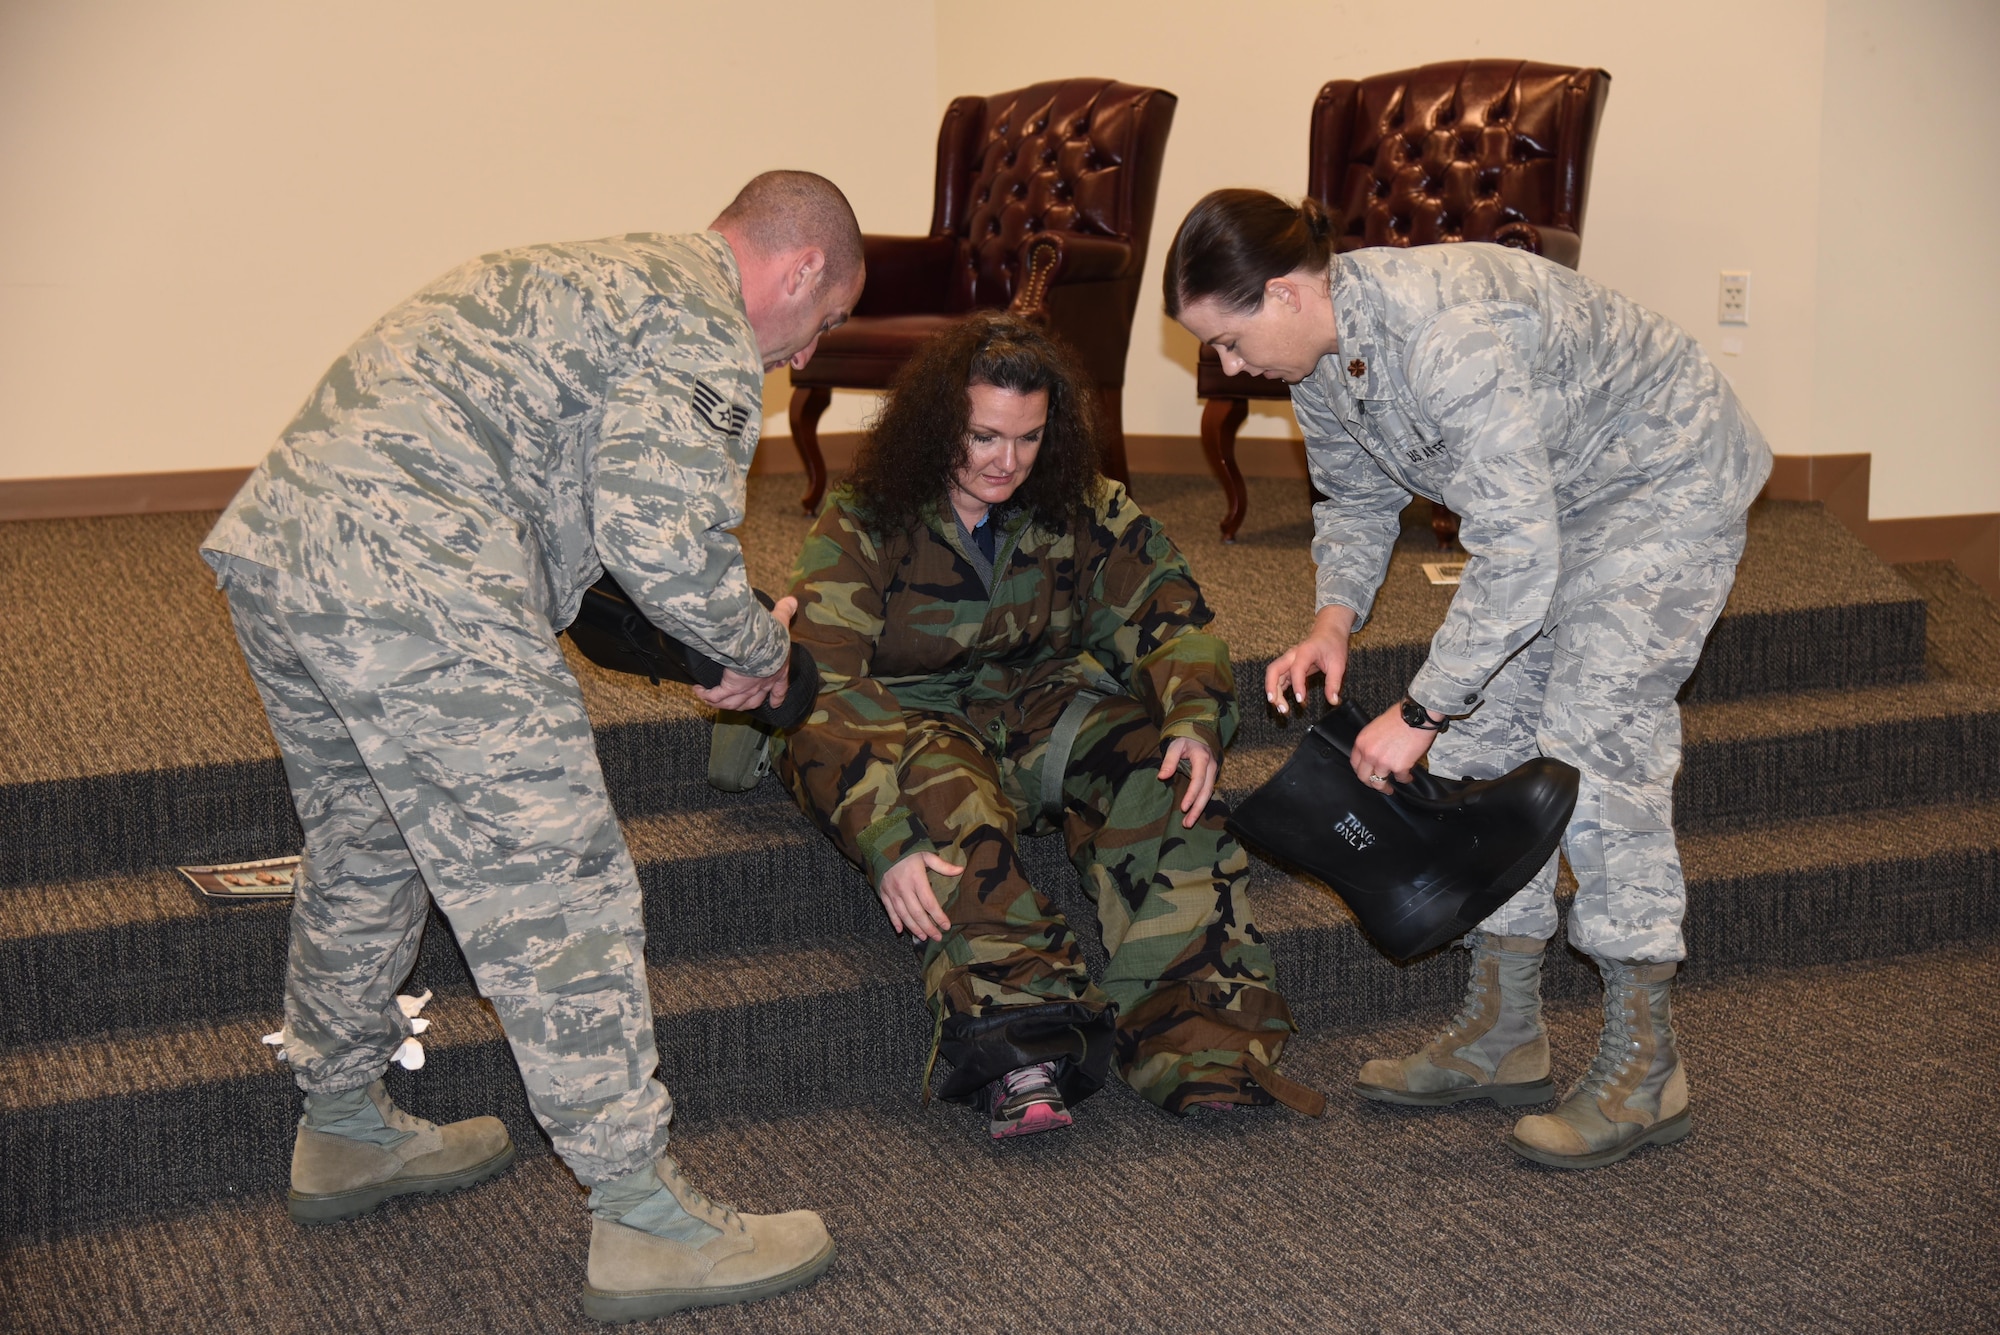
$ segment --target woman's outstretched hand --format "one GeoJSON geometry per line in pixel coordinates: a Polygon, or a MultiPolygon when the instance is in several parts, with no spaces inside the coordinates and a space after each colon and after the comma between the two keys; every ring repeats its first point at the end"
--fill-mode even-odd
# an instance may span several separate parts
{"type": "Polygon", "coordinates": [[[1307,700],[1307,684],[1315,671],[1323,675],[1327,704],[1337,704],[1347,662],[1349,640],[1356,614],[1352,609],[1331,604],[1319,612],[1307,637],[1273,661],[1266,671],[1266,699],[1282,714],[1288,714],[1290,708],[1285,693],[1288,688],[1301,705],[1307,700]]]}
{"type": "Polygon", "coordinates": [[[1182,737],[1173,740],[1167,748],[1157,777],[1164,782],[1170,782],[1176,770],[1185,765],[1189,775],[1187,789],[1179,808],[1184,813],[1183,828],[1191,828],[1196,824],[1212,795],[1219,773],[1219,767],[1212,751],[1203,743],[1192,738],[1182,737]]]}
{"type": "Polygon", "coordinates": [[[909,931],[917,940],[937,941],[952,926],[929,882],[929,872],[955,877],[963,873],[965,867],[951,864],[932,852],[918,852],[898,860],[883,877],[877,892],[897,932],[909,931]]]}

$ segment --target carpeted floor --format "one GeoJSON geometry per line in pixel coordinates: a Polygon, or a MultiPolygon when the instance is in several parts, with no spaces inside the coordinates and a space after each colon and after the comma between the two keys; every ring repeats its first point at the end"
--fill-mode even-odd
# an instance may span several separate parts
{"type": "MultiPolygon", "coordinates": [[[[0,842],[0,886],[82,878],[179,862],[219,861],[286,852],[298,838],[267,727],[234,645],[222,599],[194,551],[210,519],[200,514],[7,524],[0,551],[0,785],[0,826],[19,835],[0,842]]],[[[1918,693],[1891,712],[1937,714],[1924,693],[1924,601],[1815,506],[1760,506],[1735,592],[1685,696],[1692,703],[1912,685],[1918,693]]],[[[1252,479],[1252,517],[1239,544],[1220,544],[1214,527],[1220,497],[1207,478],[1143,477],[1139,494],[1185,549],[1216,612],[1215,630],[1230,642],[1246,707],[1239,747],[1285,739],[1260,701],[1261,667],[1307,625],[1311,582],[1307,496],[1301,484],[1252,479]]],[[[702,785],[698,756],[672,734],[703,715],[683,693],[599,671],[575,660],[615,802],[626,817],[685,807],[702,785]]],[[[1369,624],[1356,639],[1349,693],[1365,703],[1387,703],[1420,665],[1452,590],[1427,583],[1420,562],[1436,555],[1425,529],[1410,529],[1369,624]]],[[[753,479],[742,537],[755,580],[780,589],[808,522],[797,512],[790,479],[753,479]]]]}
{"type": "MultiPolygon", "coordinates": [[[[760,1209],[812,1203],[828,1213],[844,1258],[810,1295],[670,1325],[685,1330],[1964,1329],[1995,1325],[1995,1063],[2000,940],[2000,611],[1952,566],[1885,567],[1814,506],[1760,506],[1735,593],[1690,689],[1676,819],[1690,884],[1686,1034],[1700,1119],[1694,1140],[1606,1173],[1566,1176],[1518,1165],[1498,1144],[1509,1117],[1489,1108],[1430,1116],[1357,1103],[1339,1092],[1361,1058],[1416,1043],[1449,1009],[1463,975],[1456,956],[1390,967],[1322,890],[1257,861],[1252,897],[1306,1031],[1287,1067],[1337,1094],[1324,1123],[1273,1113],[1177,1125],[1113,1088],[1066,1135],[995,1148],[962,1109],[917,1110],[912,1092],[930,1036],[912,969],[865,886],[770,783],[738,798],[705,787],[706,719],[683,693],[580,668],[607,775],[644,885],[664,1072],[682,1102],[682,1149],[697,1179],[760,1209]]],[[[294,1231],[278,1203],[294,1112],[290,1081],[256,1039],[277,1024],[286,909],[196,902],[169,864],[289,852],[298,836],[274,753],[211,582],[192,553],[206,516],[6,525],[0,539],[0,1049],[0,1330],[586,1330],[574,1302],[586,1226],[574,1189],[529,1121],[512,1062],[443,930],[428,933],[414,984],[439,987],[425,1070],[390,1077],[399,1098],[442,1119],[498,1110],[516,1128],[524,1160],[490,1189],[325,1232],[294,1231]]],[[[1258,700],[1261,664],[1302,626],[1311,595],[1305,488],[1256,480],[1243,543],[1216,541],[1220,496],[1205,478],[1141,478],[1139,492],[1195,563],[1245,685],[1244,727],[1224,773],[1231,793],[1265,776],[1298,741],[1258,700]]],[[[1353,695],[1388,700],[1417,664],[1450,593],[1423,580],[1428,533],[1411,528],[1352,661],[1353,695]]],[[[744,536],[757,582],[778,587],[804,528],[791,479],[757,480],[744,536]]],[[[1561,1077],[1583,1065],[1595,976],[1565,953],[1550,972],[1561,1077]]],[[[1037,881],[1078,912],[1056,840],[1023,849],[1037,881]]]]}
{"type": "Polygon", "coordinates": [[[2000,609],[1971,578],[1951,562],[1922,562],[1896,566],[1899,576],[1923,594],[1932,607],[1927,642],[1927,666],[1932,677],[2000,687],[2000,609]]]}
{"type": "MultiPolygon", "coordinates": [[[[704,1331],[1585,1331],[1966,1331],[2000,1328],[2000,1020],[1978,1000],[2000,989],[2000,947],[1986,946],[1852,966],[1801,970],[1684,990],[1677,1019],[1693,1078],[1697,1134],[1676,1149],[1645,1151],[1617,1171],[1561,1173],[1520,1163],[1501,1145],[1511,1116],[1485,1105],[1441,1113],[1353,1100],[1340,1087],[1363,1058],[1421,1040],[1422,1026],[1298,1042],[1292,1069],[1334,1091],[1328,1116],[1318,1123],[1275,1111],[1175,1123],[1115,1087],[1083,1106],[1071,1132],[992,1145],[964,1108],[919,1109],[906,1089],[878,1091],[879,1104],[739,1125],[718,1117],[681,1125],[677,1150],[694,1179],[751,1209],[820,1208],[842,1248],[833,1270],[813,1289],[755,1306],[693,1314],[637,1329],[704,1331]]],[[[588,1227],[572,1182],[550,1158],[532,1159],[473,1193],[396,1205],[353,1225],[299,1230],[271,1192],[183,1215],[21,1247],[0,1258],[1,1328],[19,1331],[272,1332],[413,1331],[475,1335],[596,1330],[576,1304],[588,1227]]],[[[1575,1074],[1595,1033],[1595,1007],[1569,1003],[1551,1009],[1559,1078],[1575,1074]]]]}

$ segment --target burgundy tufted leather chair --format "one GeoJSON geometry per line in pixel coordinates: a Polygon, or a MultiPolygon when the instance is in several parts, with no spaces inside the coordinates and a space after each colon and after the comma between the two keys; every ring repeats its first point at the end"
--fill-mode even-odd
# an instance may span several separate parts
{"type": "MultiPolygon", "coordinates": [[[[1358,80],[1334,80],[1322,87],[1312,110],[1309,190],[1335,217],[1338,253],[1371,246],[1487,240],[1528,250],[1573,268],[1577,260],[1594,136],[1611,78],[1605,71],[1512,60],[1470,60],[1433,64],[1358,80]]],[[[1197,370],[1197,396],[1208,400],[1202,419],[1203,448],[1230,501],[1221,529],[1224,541],[1232,541],[1246,510],[1246,491],[1235,458],[1236,433],[1248,413],[1248,399],[1288,399],[1288,387],[1275,380],[1225,374],[1212,348],[1202,347],[1197,370]]],[[[1436,506],[1432,522],[1442,545],[1456,538],[1457,520],[1436,506]]]]}
{"type": "Polygon", "coordinates": [[[804,507],[813,512],[824,495],[826,475],[816,430],[834,388],[883,389],[922,339],[975,308],[1008,308],[1047,325],[1075,348],[1099,387],[1106,421],[1106,473],[1126,478],[1121,409],[1126,353],[1145,259],[1161,164],[1177,100],[1172,93],[1103,79],[1070,79],[986,97],[959,97],[946,108],[939,136],[933,216],[928,236],[864,236],[867,283],[852,320],[823,337],[810,364],[792,374],[791,431],[809,477],[804,507]]]}

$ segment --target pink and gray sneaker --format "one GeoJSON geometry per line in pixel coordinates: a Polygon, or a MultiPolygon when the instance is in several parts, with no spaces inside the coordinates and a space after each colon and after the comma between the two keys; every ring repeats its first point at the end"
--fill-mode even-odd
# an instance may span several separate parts
{"type": "Polygon", "coordinates": [[[1055,1062],[1043,1062],[1016,1069],[991,1082],[986,1088],[990,1135],[996,1139],[1059,1129],[1071,1125],[1072,1118],[1054,1081],[1055,1062]]]}

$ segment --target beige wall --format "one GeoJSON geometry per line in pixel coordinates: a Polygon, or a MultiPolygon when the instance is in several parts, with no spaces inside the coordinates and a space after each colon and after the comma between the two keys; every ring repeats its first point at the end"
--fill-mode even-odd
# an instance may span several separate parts
{"type": "MultiPolygon", "coordinates": [[[[1000,41],[981,10],[943,0],[721,8],[659,3],[352,3],[335,6],[15,0],[0,12],[0,478],[207,467],[253,462],[336,351],[385,307],[435,273],[483,249],[535,240],[701,225],[752,169],[809,166],[842,182],[870,231],[919,231],[927,221],[937,112],[950,96],[1085,72],[1166,86],[1182,98],[1162,184],[1152,266],[1186,206],[1223,183],[1302,189],[1308,105],[1324,79],[1473,54],[1604,65],[1614,75],[1593,176],[1582,268],[1678,320],[1709,345],[1781,452],[1874,451],[1878,516],[2000,509],[1995,430],[1996,258],[1880,253],[1873,201],[1895,190],[1943,232],[1993,216],[1996,186],[1976,145],[1994,122],[1995,11],[1990,0],[1696,0],[1671,7],[1560,0],[1517,6],[1435,0],[1422,24],[1382,21],[1373,5],[1246,0],[1225,10],[1181,0],[1017,3],[1004,32],[1062,31],[1065,42],[1000,41]],[[1752,270],[1752,320],[1739,355],[1723,355],[1714,307],[1717,270],[1752,270]],[[1856,344],[1887,345],[1900,390],[1855,372],[1856,344]]],[[[1187,435],[1196,429],[1191,340],[1160,317],[1156,281],[1142,297],[1126,393],[1130,431],[1187,435]]],[[[824,427],[848,430],[866,416],[868,396],[841,394],[824,427]]],[[[767,429],[783,433],[783,376],[767,386],[767,429]]],[[[1282,407],[1252,420],[1249,433],[1289,434],[1282,407]]]]}
{"type": "Polygon", "coordinates": [[[1829,0],[1818,229],[1816,355],[1811,409],[1815,453],[1872,452],[1871,517],[2000,512],[2000,250],[1988,239],[2000,211],[2000,154],[1991,145],[2000,128],[2000,5],[1991,0],[1829,0]]]}
{"type": "MultiPolygon", "coordinates": [[[[1431,0],[1421,22],[1382,21],[1375,5],[1247,0],[1223,10],[1191,0],[1126,0],[1094,6],[1028,3],[1024,26],[1058,22],[1092,58],[1087,71],[1170,88],[1181,97],[1163,180],[1152,254],[1156,264],[1182,214],[1206,190],[1244,184],[1296,195],[1306,185],[1307,112],[1325,80],[1468,56],[1519,57],[1607,68],[1613,75],[1586,215],[1582,269],[1676,319],[1706,341],[1714,332],[1716,272],[1745,267],[1755,272],[1757,325],[1727,369],[1755,414],[1788,449],[1804,449],[1811,370],[1813,254],[1789,221],[1813,198],[1818,157],[1823,0],[1687,0],[1670,8],[1587,0],[1496,6],[1484,0],[1431,0]],[[1218,35],[1225,29],[1245,35],[1234,53],[1218,35]],[[1796,148],[1775,155],[1762,146],[1774,140],[1796,148]]],[[[1192,340],[1162,319],[1156,275],[1144,295],[1129,374],[1127,422],[1134,431],[1186,433],[1197,429],[1192,340]]],[[[940,7],[940,90],[1010,84],[1067,72],[1077,63],[1069,51],[1052,58],[1031,46],[998,51],[977,41],[977,21],[963,8],[940,7]]],[[[1288,410],[1278,403],[1245,429],[1275,434],[1292,431],[1288,410]]]]}
{"type": "Polygon", "coordinates": [[[843,183],[862,213],[886,226],[919,230],[928,220],[927,168],[936,136],[935,29],[930,0],[782,0],[757,6],[509,0],[351,0],[317,4],[199,0],[7,0],[0,15],[0,478],[220,467],[255,462],[336,354],[390,305],[441,271],[485,250],[535,241],[704,227],[752,172],[776,165],[816,169],[843,183]]]}

